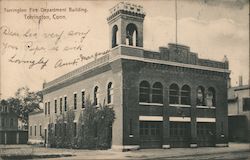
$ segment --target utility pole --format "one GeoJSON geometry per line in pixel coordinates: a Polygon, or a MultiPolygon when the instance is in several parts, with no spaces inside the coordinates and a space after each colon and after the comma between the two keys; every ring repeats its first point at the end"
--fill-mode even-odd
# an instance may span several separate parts
{"type": "Polygon", "coordinates": [[[178,38],[177,34],[178,30],[177,23],[178,18],[177,11],[178,11],[177,4],[177,0],[175,0],[175,23],[176,21],[175,26],[175,34],[176,38],[175,36],[176,44],[176,46],[178,42],[178,38]]]}

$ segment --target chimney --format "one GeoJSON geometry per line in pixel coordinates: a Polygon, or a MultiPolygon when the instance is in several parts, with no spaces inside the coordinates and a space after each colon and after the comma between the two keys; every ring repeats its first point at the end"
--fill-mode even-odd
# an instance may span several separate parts
{"type": "Polygon", "coordinates": [[[243,84],[243,78],[241,74],[239,77],[239,86],[242,86],[243,84]]]}

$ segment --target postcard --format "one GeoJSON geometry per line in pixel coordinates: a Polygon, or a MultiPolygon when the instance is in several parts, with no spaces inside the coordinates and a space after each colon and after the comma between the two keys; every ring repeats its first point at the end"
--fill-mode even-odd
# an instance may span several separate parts
{"type": "MultiPolygon", "coordinates": [[[[231,141],[248,141],[250,117],[248,107],[250,94],[249,83],[249,0],[193,0],[189,1],[181,0],[161,0],[157,1],[149,0],[145,1],[141,0],[118,1],[112,0],[103,1],[97,0],[55,0],[51,1],[11,0],[1,0],[0,5],[0,98],[1,102],[0,115],[0,148],[10,144],[16,144],[17,148],[13,147],[14,152],[21,154],[22,150],[39,155],[55,152],[59,155],[81,157],[85,159],[93,159],[96,153],[91,151],[89,157],[85,155],[86,149],[98,149],[96,157],[109,159],[116,158],[129,158],[128,152],[110,157],[112,151],[126,151],[142,149],[142,151],[131,155],[132,159],[141,154],[149,158],[160,158],[152,156],[155,151],[144,152],[145,148],[157,148],[161,157],[167,157],[169,152],[159,149],[166,148],[228,147],[228,153],[230,153],[231,141]],[[236,115],[238,121],[245,121],[240,118],[243,114],[247,120],[246,128],[237,132],[233,123],[237,121],[231,117],[236,115]],[[103,157],[98,153],[99,149],[105,149],[103,157]],[[20,150],[16,149],[22,144],[26,146],[20,150]],[[64,148],[60,150],[50,150],[53,148],[64,148]],[[15,113],[6,116],[8,111],[15,113]],[[89,109],[90,105],[94,110],[89,109]]],[[[236,150],[250,148],[245,144],[241,144],[236,150]]],[[[2,155],[7,155],[8,150],[0,149],[2,155]]],[[[215,149],[211,152],[220,154],[220,150],[215,149]]],[[[32,158],[53,158],[40,156],[32,158]]]]}

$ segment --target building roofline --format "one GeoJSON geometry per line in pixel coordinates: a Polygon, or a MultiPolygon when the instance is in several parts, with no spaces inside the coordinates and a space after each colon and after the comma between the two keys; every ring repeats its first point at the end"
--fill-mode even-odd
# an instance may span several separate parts
{"type": "MultiPolygon", "coordinates": [[[[111,49],[108,53],[103,56],[92,61],[84,65],[57,78],[44,84],[43,89],[44,90],[69,80],[93,69],[97,68],[110,63],[118,59],[121,59],[136,60],[151,63],[155,63],[173,66],[189,68],[212,71],[218,72],[231,73],[229,72],[231,71],[226,68],[219,68],[207,66],[205,66],[197,64],[192,64],[177,62],[166,60],[142,57],[135,55],[135,56],[119,54],[115,53],[115,50],[119,50],[124,47],[126,48],[141,50],[142,53],[148,51],[142,47],[140,47],[130,46],[121,44],[111,49]]],[[[156,52],[160,54],[160,52],[158,51],[149,51],[157,53],[156,52]]]]}
{"type": "Polygon", "coordinates": [[[230,88],[233,89],[235,91],[241,90],[250,89],[250,85],[244,85],[240,86],[235,86],[230,88]]]}

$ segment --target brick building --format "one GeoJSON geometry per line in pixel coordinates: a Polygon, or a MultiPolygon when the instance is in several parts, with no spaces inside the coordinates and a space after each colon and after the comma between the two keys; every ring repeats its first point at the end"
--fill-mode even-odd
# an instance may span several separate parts
{"type": "Polygon", "coordinates": [[[83,66],[43,85],[44,111],[43,115],[44,129],[43,133],[47,134],[48,123],[55,123],[55,119],[58,115],[63,114],[71,108],[75,110],[76,117],[74,122],[78,123],[79,114],[84,110],[84,104],[87,96],[97,105],[104,102],[115,110],[116,117],[115,121],[112,127],[112,148],[123,149],[150,148],[188,147],[207,146],[227,146],[228,131],[227,106],[227,82],[229,77],[228,62],[226,59],[222,62],[198,58],[197,53],[192,52],[188,46],[176,44],[168,44],[168,46],[160,47],[158,51],[150,51],[143,49],[143,23],[145,14],[141,6],[125,3],[120,3],[110,9],[110,15],[107,19],[110,29],[110,51],[105,55],[83,66]]]}

